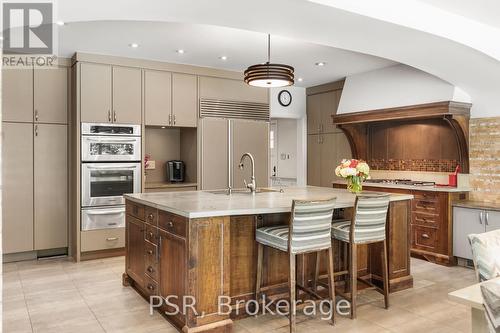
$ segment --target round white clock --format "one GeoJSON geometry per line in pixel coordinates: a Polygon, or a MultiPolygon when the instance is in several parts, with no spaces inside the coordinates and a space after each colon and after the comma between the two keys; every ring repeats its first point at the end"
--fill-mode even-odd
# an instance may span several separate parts
{"type": "Polygon", "coordinates": [[[287,90],[283,90],[279,92],[278,97],[279,104],[285,107],[289,106],[290,105],[292,101],[292,97],[291,93],[287,90]]]}

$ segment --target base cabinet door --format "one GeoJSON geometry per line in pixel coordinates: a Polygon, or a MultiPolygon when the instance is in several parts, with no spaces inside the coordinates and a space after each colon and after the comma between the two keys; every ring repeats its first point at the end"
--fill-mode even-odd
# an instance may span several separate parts
{"type": "Polygon", "coordinates": [[[7,123],[3,122],[3,129],[2,156],[2,197],[3,221],[2,219],[3,251],[4,254],[19,252],[29,251],[33,250],[33,139],[33,125],[22,123],[7,123]]]}
{"type": "Polygon", "coordinates": [[[486,231],[491,231],[500,229],[500,211],[496,211],[486,210],[485,213],[485,219],[486,231]]]}
{"type": "Polygon", "coordinates": [[[165,298],[170,296],[169,302],[178,306],[181,312],[175,314],[175,307],[165,305],[163,310],[172,313],[172,317],[181,324],[185,322],[182,312],[182,299],[186,292],[187,264],[187,247],[186,239],[172,234],[160,229],[159,236],[159,295],[165,298]]]}
{"type": "Polygon", "coordinates": [[[127,214],[126,221],[127,226],[126,229],[126,239],[127,259],[126,266],[127,274],[139,285],[144,285],[144,278],[145,262],[144,251],[145,235],[144,233],[145,227],[143,222],[127,214]]]}
{"type": "Polygon", "coordinates": [[[67,125],[47,124],[34,124],[34,131],[34,233],[34,244],[35,250],[68,247],[68,186],[67,182],[68,176],[67,172],[68,168],[67,149],[67,125]]]}
{"type": "Polygon", "coordinates": [[[458,257],[472,260],[473,258],[470,244],[467,235],[485,233],[485,228],[482,217],[484,213],[479,209],[473,209],[458,207],[454,207],[453,212],[453,255],[458,257]]]}

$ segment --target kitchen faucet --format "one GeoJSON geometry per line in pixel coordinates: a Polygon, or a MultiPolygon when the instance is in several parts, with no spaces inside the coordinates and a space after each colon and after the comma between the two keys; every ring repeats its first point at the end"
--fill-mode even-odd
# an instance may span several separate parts
{"type": "Polygon", "coordinates": [[[250,189],[252,194],[256,194],[256,189],[255,168],[255,162],[254,158],[251,153],[245,152],[242,156],[240,160],[239,167],[242,171],[244,168],[244,161],[245,157],[249,157],[251,162],[252,173],[251,174],[251,181],[249,184],[244,178],[244,183],[246,188],[250,189]]]}

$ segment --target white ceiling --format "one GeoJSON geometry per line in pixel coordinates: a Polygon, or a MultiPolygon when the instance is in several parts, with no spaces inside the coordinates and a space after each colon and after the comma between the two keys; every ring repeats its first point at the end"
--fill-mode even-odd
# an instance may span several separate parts
{"type": "MultiPolygon", "coordinates": [[[[250,65],[267,61],[267,34],[223,27],[197,24],[135,21],[94,21],[90,22],[71,22],[59,28],[59,56],[71,57],[76,51],[146,59],[241,71],[250,65]],[[130,43],[139,43],[139,48],[130,48],[130,43]],[[177,54],[176,49],[185,49],[185,54],[177,54]],[[229,58],[225,61],[218,58],[223,55],[229,58]]],[[[296,71],[296,78],[303,77],[303,82],[296,82],[297,86],[311,86],[341,79],[349,75],[394,65],[395,62],[377,57],[327,46],[319,45],[282,37],[272,36],[271,43],[271,62],[285,63],[294,66],[296,71]],[[316,62],[326,62],[326,66],[320,67],[315,65],[316,62]]]]}

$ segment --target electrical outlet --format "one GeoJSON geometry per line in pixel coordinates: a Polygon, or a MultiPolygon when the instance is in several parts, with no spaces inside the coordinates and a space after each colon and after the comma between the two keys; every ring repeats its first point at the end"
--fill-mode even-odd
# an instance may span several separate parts
{"type": "Polygon", "coordinates": [[[149,160],[151,161],[148,161],[147,165],[146,170],[154,170],[155,168],[155,161],[153,160],[149,160]]]}

